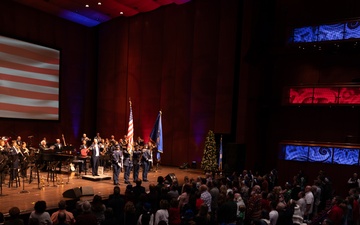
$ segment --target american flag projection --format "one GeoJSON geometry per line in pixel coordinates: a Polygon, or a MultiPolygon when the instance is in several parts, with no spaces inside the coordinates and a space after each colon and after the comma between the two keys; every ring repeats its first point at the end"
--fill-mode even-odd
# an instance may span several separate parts
{"type": "Polygon", "coordinates": [[[2,36],[0,36],[0,117],[11,118],[49,120],[59,120],[59,75],[60,51],[41,46],[25,42],[2,36]]]}

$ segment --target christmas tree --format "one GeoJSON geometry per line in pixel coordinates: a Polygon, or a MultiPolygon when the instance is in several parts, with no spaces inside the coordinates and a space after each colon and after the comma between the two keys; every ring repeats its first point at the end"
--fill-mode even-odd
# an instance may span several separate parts
{"type": "Polygon", "coordinates": [[[215,172],[218,170],[217,157],[216,145],[215,136],[213,132],[214,131],[209,130],[208,134],[206,138],[204,149],[204,152],[201,164],[201,168],[206,172],[215,172]]]}

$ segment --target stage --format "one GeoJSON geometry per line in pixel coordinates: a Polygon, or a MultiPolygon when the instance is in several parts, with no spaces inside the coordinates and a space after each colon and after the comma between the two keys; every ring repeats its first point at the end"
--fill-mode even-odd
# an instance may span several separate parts
{"type": "MultiPolygon", "coordinates": [[[[56,181],[47,181],[47,172],[40,172],[40,184],[36,178],[31,183],[26,179],[21,179],[20,187],[15,187],[15,181],[11,187],[8,186],[9,182],[7,175],[5,182],[2,186],[2,194],[0,197],[0,212],[7,214],[10,208],[14,206],[18,206],[22,214],[26,214],[32,211],[36,201],[43,200],[47,202],[47,210],[52,210],[57,207],[59,200],[70,200],[73,198],[64,198],[63,193],[68,190],[83,187],[92,189],[94,193],[101,196],[106,200],[113,191],[113,186],[112,171],[108,169],[105,169],[102,175],[93,179],[91,175],[80,174],[80,176],[74,172],[57,174],[57,178],[56,181]]],[[[160,166],[157,171],[151,171],[148,175],[149,182],[143,182],[143,186],[148,190],[149,184],[153,183],[157,184],[157,177],[160,176],[166,177],[169,173],[174,173],[179,183],[182,184],[184,176],[188,176],[190,178],[204,177],[204,172],[199,169],[179,169],[178,167],[160,166]]],[[[120,185],[121,193],[124,194],[126,186],[123,177],[124,175],[121,171],[119,182],[120,180],[120,185]]],[[[92,196],[81,196],[80,200],[92,200],[92,196]]],[[[132,173],[129,180],[132,181],[132,173]]],[[[140,171],[140,179],[141,177],[141,169],[140,171]]]]}

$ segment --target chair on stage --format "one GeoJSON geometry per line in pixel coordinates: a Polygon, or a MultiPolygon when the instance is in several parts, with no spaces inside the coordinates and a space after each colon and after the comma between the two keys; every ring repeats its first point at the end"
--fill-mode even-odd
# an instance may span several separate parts
{"type": "Polygon", "coordinates": [[[9,169],[10,174],[9,178],[9,182],[8,186],[9,188],[14,186],[14,181],[15,183],[15,188],[20,187],[21,179],[20,180],[21,176],[21,170],[17,168],[11,167],[10,171],[9,169]]]}
{"type": "Polygon", "coordinates": [[[48,162],[47,172],[48,170],[47,178],[47,182],[51,181],[54,182],[55,182],[57,177],[56,172],[56,168],[59,166],[60,162],[58,161],[51,161],[53,162],[48,162]]]}

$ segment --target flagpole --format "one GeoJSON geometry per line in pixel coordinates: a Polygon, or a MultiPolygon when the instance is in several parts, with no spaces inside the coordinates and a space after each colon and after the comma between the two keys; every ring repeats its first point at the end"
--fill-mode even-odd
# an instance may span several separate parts
{"type": "Polygon", "coordinates": [[[219,173],[221,177],[222,174],[222,157],[223,153],[222,142],[222,134],[220,140],[219,155],[219,173]]]}

